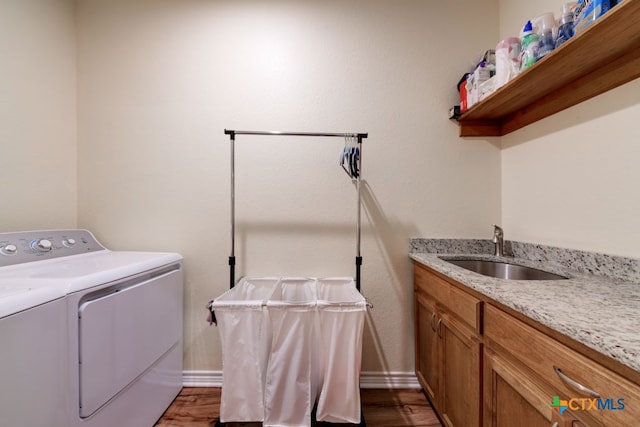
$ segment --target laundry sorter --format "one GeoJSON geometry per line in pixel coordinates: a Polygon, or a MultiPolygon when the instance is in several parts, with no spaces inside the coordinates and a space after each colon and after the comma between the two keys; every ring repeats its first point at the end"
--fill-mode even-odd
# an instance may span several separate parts
{"type": "Polygon", "coordinates": [[[209,302],[212,320],[217,322],[221,340],[223,357],[223,383],[218,427],[230,422],[262,422],[264,426],[311,426],[314,421],[366,425],[361,408],[359,383],[364,321],[367,308],[371,306],[360,292],[362,257],[360,253],[361,227],[361,178],[362,142],[367,133],[264,132],[225,130],[231,141],[231,221],[230,290],[209,302]],[[244,277],[235,283],[235,141],[237,135],[262,135],[332,137],[345,138],[345,146],[340,156],[340,165],[356,184],[357,202],[355,277],[244,277]]]}

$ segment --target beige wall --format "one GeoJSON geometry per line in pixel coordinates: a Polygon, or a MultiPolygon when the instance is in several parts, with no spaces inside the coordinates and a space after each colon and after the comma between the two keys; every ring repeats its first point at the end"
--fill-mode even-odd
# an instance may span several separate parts
{"type": "Polygon", "coordinates": [[[72,228],[76,226],[76,52],[74,2],[70,0],[24,0],[18,1],[6,0],[0,2],[0,205],[0,227],[2,231],[11,231],[53,228],[72,228]]]}
{"type": "MultiPolygon", "coordinates": [[[[409,236],[487,237],[500,215],[500,156],[497,142],[459,140],[456,125],[447,120],[447,110],[456,100],[455,84],[464,69],[498,38],[496,1],[465,2],[381,1],[251,1],[171,0],[123,1],[84,0],[78,3],[79,41],[79,225],[92,229],[110,248],[178,251],[185,256],[186,278],[185,368],[192,371],[221,369],[218,331],[205,325],[205,302],[228,288],[229,220],[229,138],[222,134],[225,127],[243,129],[370,132],[364,148],[363,264],[363,292],[376,305],[367,323],[364,370],[413,371],[411,266],[407,256],[409,236]],[[461,19],[472,38],[459,33],[461,19]]],[[[352,275],[355,244],[355,189],[337,164],[343,141],[237,137],[237,250],[239,275],[352,275]]]]}
{"type": "MultiPolygon", "coordinates": [[[[547,10],[559,11],[554,2],[494,1],[421,2],[324,1],[251,2],[198,0],[78,1],[76,31],[72,1],[2,2],[0,46],[7,78],[0,82],[1,175],[3,208],[0,215],[3,230],[82,226],[91,229],[112,249],[177,251],[185,255],[186,279],[185,368],[192,370],[220,370],[220,348],[216,330],[204,324],[204,302],[227,289],[229,241],[229,143],[222,128],[354,131],[369,131],[364,150],[363,291],[376,305],[367,323],[364,370],[412,371],[411,267],[407,257],[408,237],[489,237],[491,222],[502,221],[508,238],[638,257],[636,213],[640,203],[634,183],[638,181],[638,129],[631,121],[639,116],[639,80],[498,140],[458,139],[456,125],[446,120],[446,109],[456,101],[454,82],[476,57],[500,38],[518,32],[523,20],[547,10]],[[76,110],[76,34],[77,38],[77,115],[76,110]]],[[[342,141],[239,138],[237,158],[238,274],[254,275],[282,274],[349,275],[353,273],[355,190],[337,164],[342,141]]]]}
{"type": "MultiPolygon", "coordinates": [[[[640,244],[638,246],[640,201],[638,186],[640,171],[637,164],[640,157],[640,128],[637,123],[640,113],[640,80],[634,81],[502,138],[502,219],[507,238],[524,241],[640,258],[640,244]]],[[[560,1],[533,2],[509,0],[500,2],[500,25],[502,37],[517,33],[521,23],[544,12],[553,11],[557,16],[560,12],[560,1]]]]}

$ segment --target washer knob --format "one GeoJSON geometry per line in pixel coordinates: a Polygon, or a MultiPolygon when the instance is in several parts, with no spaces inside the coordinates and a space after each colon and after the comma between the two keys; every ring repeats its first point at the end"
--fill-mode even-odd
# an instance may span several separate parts
{"type": "Polygon", "coordinates": [[[34,241],[33,241],[31,245],[32,248],[39,252],[48,252],[52,250],[52,246],[53,246],[51,241],[46,239],[39,239],[34,241]]]}
{"type": "Polygon", "coordinates": [[[4,254],[5,255],[12,255],[16,254],[18,249],[16,245],[12,244],[8,244],[0,248],[0,253],[4,254]]]}
{"type": "Polygon", "coordinates": [[[72,238],[67,238],[62,241],[63,245],[67,247],[71,247],[75,245],[76,244],[76,240],[72,238]]]}

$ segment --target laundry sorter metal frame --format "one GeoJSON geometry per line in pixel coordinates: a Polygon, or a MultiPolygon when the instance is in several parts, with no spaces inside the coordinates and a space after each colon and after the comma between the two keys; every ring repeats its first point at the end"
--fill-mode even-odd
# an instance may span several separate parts
{"type": "Polygon", "coordinates": [[[355,176],[351,175],[352,180],[356,182],[357,200],[356,237],[356,251],[355,264],[356,270],[355,279],[357,291],[360,291],[361,283],[361,267],[362,263],[361,248],[361,182],[362,160],[362,140],[368,137],[368,133],[341,133],[319,132],[292,132],[270,131],[251,131],[231,130],[225,129],[224,133],[230,136],[230,167],[231,189],[230,205],[231,225],[231,247],[229,259],[230,275],[230,288],[235,287],[235,267],[236,263],[235,250],[235,141],[237,135],[280,136],[323,137],[353,138],[357,141],[358,155],[356,160],[358,172],[355,176]]]}
{"type": "MultiPolygon", "coordinates": [[[[235,267],[236,263],[235,250],[235,141],[237,135],[272,136],[324,137],[344,138],[345,141],[350,139],[355,141],[357,145],[357,155],[353,158],[356,164],[354,164],[356,172],[352,168],[351,172],[341,165],[345,171],[355,183],[357,194],[356,243],[355,270],[355,278],[356,288],[359,292],[361,288],[361,268],[362,264],[361,247],[361,182],[362,160],[362,147],[363,139],[368,138],[368,133],[297,132],[267,131],[253,131],[233,130],[225,129],[224,134],[230,136],[230,180],[231,190],[230,194],[231,238],[231,242],[230,255],[228,259],[229,268],[230,288],[235,287],[235,267]]],[[[361,415],[359,424],[352,424],[355,426],[366,427],[365,417],[361,407],[361,415]]],[[[222,427],[227,425],[218,419],[215,425],[217,427],[222,427]]],[[[312,416],[315,422],[315,409],[312,416]]]]}

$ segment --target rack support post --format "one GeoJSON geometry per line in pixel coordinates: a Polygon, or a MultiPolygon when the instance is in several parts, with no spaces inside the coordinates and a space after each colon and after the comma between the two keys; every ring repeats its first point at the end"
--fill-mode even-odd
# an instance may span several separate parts
{"type": "Polygon", "coordinates": [[[235,266],[236,262],[235,257],[235,143],[235,131],[227,131],[225,128],[225,134],[230,134],[230,181],[231,187],[230,204],[231,226],[230,235],[231,233],[231,249],[229,258],[230,276],[230,289],[235,286],[235,266]]]}
{"type": "Polygon", "coordinates": [[[358,291],[360,291],[361,285],[361,274],[362,256],[357,256],[355,261],[356,267],[356,287],[358,291]]]}
{"type": "Polygon", "coordinates": [[[235,265],[236,263],[235,256],[231,256],[229,257],[230,277],[230,289],[234,287],[235,285],[235,265]]]}

